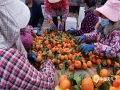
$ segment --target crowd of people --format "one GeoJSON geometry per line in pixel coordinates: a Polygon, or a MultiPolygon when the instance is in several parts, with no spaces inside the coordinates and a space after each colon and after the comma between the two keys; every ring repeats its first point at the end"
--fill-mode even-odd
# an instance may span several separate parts
{"type": "MultiPolygon", "coordinates": [[[[50,61],[46,60],[42,61],[40,66],[38,70],[29,63],[29,60],[36,62],[38,62],[36,58],[38,56],[35,54],[30,52],[31,45],[32,41],[32,33],[37,33],[35,34],[42,37],[40,30],[44,21],[44,16],[42,12],[41,4],[35,0],[25,0],[25,4],[19,0],[0,0],[0,89],[5,90],[16,90],[20,89],[24,90],[53,90],[55,86],[55,67],[50,61]]],[[[76,30],[72,28],[66,31],[74,36],[75,34],[75,38],[80,42],[85,42],[79,46],[79,51],[83,53],[86,53],[92,50],[94,54],[104,57],[111,58],[120,58],[120,5],[120,1],[118,0],[102,0],[102,4],[103,5],[98,8],[96,8],[96,0],[84,0],[85,14],[85,16],[81,24],[81,26],[80,30],[76,30]],[[101,17],[101,19],[99,22],[99,17],[101,17]]],[[[50,29],[53,30],[58,29],[64,31],[65,31],[65,22],[69,13],[69,4],[68,0],[44,0],[45,10],[45,16],[48,21],[50,25],[50,29]],[[60,16],[61,23],[58,27],[58,16],[60,16]]]]}

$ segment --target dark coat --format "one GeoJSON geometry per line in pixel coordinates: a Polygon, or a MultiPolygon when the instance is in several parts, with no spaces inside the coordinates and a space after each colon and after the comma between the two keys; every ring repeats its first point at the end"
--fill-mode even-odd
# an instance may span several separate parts
{"type": "Polygon", "coordinates": [[[32,27],[37,27],[38,23],[41,25],[43,24],[44,18],[42,11],[41,4],[35,0],[33,0],[33,4],[31,8],[29,8],[31,13],[31,15],[30,20],[28,24],[34,26],[32,27]]]}

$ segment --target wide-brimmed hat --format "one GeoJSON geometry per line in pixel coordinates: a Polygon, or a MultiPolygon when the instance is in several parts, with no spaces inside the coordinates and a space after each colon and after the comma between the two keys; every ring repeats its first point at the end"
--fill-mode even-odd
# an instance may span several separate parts
{"type": "Polygon", "coordinates": [[[51,3],[56,3],[60,1],[61,0],[47,0],[51,3]]]}
{"type": "Polygon", "coordinates": [[[30,17],[30,13],[29,9],[24,3],[19,0],[0,0],[0,11],[6,13],[7,16],[8,14],[9,19],[11,19],[14,24],[15,22],[16,26],[17,24],[19,28],[23,28],[28,24],[30,17]],[[5,11],[7,12],[4,12],[5,11]]]}
{"type": "Polygon", "coordinates": [[[110,20],[114,22],[118,21],[119,19],[120,21],[120,1],[118,0],[108,0],[104,5],[99,8],[97,8],[94,12],[95,15],[100,16],[100,14],[102,14],[110,20]]]}

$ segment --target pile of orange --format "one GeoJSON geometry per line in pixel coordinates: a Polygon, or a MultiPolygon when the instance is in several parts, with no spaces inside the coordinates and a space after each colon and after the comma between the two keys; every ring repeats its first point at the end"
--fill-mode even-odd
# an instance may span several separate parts
{"type": "MultiPolygon", "coordinates": [[[[40,63],[42,60],[46,60],[46,59],[48,60],[59,67],[59,69],[62,69],[63,65],[63,62],[65,62],[65,60],[69,70],[72,71],[75,69],[82,69],[86,70],[86,69],[91,67],[92,65],[92,63],[99,64],[103,64],[101,65],[106,66],[107,63],[107,67],[108,66],[112,65],[112,60],[108,59],[106,59],[106,63],[105,65],[104,58],[100,57],[99,57],[95,55],[91,52],[89,53],[89,57],[85,57],[82,53],[78,51],[78,46],[79,48],[80,43],[73,38],[75,37],[65,32],[59,31],[54,31],[50,32],[49,30],[45,30],[45,31],[41,33],[45,36],[41,37],[36,35],[34,35],[32,41],[32,45],[31,52],[36,53],[34,54],[38,54],[37,58],[40,63]]],[[[119,63],[116,62],[115,64],[118,66],[119,66],[119,63]]],[[[38,66],[38,62],[36,65],[36,63],[33,65],[38,66]]]]}

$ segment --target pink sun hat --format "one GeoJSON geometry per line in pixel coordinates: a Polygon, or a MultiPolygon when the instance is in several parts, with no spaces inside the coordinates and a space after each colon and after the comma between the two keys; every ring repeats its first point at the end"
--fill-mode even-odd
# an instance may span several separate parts
{"type": "Polygon", "coordinates": [[[99,8],[97,8],[94,12],[94,13],[96,16],[100,16],[100,14],[102,14],[110,20],[114,22],[119,21],[120,19],[120,1],[118,0],[107,0],[107,1],[104,5],[99,8]]]}

